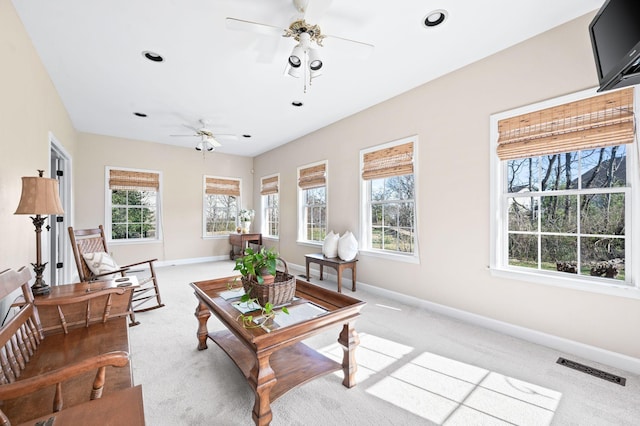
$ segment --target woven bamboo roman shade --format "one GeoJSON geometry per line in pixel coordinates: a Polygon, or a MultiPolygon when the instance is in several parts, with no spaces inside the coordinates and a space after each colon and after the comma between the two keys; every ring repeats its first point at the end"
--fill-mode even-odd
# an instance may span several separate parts
{"type": "Polygon", "coordinates": [[[498,138],[497,156],[502,160],[531,157],[631,143],[634,141],[633,87],[581,100],[498,121],[499,140],[498,138]]]}
{"type": "Polygon", "coordinates": [[[299,174],[298,186],[302,189],[308,189],[325,186],[326,184],[326,165],[327,164],[323,163],[318,165],[313,166],[302,169],[300,169],[299,174]]]}
{"type": "Polygon", "coordinates": [[[213,195],[225,195],[239,197],[240,195],[240,181],[238,180],[218,178],[206,177],[206,186],[205,190],[206,194],[213,195]]]}
{"type": "Polygon", "coordinates": [[[414,170],[413,163],[413,142],[409,142],[404,144],[382,149],[364,154],[363,159],[363,164],[362,179],[367,180],[412,174],[414,170]]]}
{"type": "Polygon", "coordinates": [[[147,172],[129,171],[125,170],[111,169],[109,172],[109,188],[112,190],[137,190],[141,191],[148,190],[159,190],[159,173],[147,172]]]}
{"type": "Polygon", "coordinates": [[[271,177],[261,178],[261,190],[260,195],[268,195],[277,194],[279,190],[279,176],[273,176],[271,177]]]}

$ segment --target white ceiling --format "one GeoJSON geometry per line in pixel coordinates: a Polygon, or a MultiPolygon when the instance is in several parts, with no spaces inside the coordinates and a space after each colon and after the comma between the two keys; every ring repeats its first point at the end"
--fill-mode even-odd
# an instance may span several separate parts
{"type": "Polygon", "coordinates": [[[79,131],[195,148],[198,138],[168,136],[190,133],[184,124],[199,127],[198,120],[205,119],[215,134],[230,134],[236,137],[216,137],[224,145],[216,151],[231,154],[254,156],[295,139],[598,8],[605,0],[359,0],[310,0],[307,12],[308,23],[320,25],[323,33],[374,44],[375,50],[365,58],[357,57],[352,44],[328,38],[320,50],[324,62],[323,73],[304,94],[302,81],[284,74],[286,60],[296,42],[290,38],[227,29],[225,17],[233,17],[287,28],[297,12],[292,0],[118,0],[101,1],[73,0],[12,0],[74,124],[79,131]],[[448,20],[441,26],[429,29],[421,25],[426,13],[439,9],[448,11],[448,20]],[[161,64],[144,59],[142,51],[155,51],[166,59],[161,64]],[[294,108],[292,101],[303,101],[304,107],[294,108]],[[134,112],[147,113],[147,118],[135,117],[134,112]]]}

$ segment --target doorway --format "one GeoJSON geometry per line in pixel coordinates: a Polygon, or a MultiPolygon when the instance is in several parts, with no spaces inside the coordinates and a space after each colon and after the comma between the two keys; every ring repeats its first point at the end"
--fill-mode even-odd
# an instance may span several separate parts
{"type": "Polygon", "coordinates": [[[49,217],[50,221],[47,228],[49,232],[49,250],[50,256],[48,284],[51,286],[72,283],[72,271],[75,266],[71,253],[71,245],[66,230],[71,222],[71,158],[59,141],[49,132],[50,148],[50,177],[58,180],[60,200],[64,211],[64,215],[53,215],[49,217]]]}

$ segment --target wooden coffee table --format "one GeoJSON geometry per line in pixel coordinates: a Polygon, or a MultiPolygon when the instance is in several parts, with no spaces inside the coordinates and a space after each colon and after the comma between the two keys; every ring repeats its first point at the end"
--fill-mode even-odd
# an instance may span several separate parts
{"type": "MultiPolygon", "coordinates": [[[[207,338],[212,339],[235,363],[244,375],[256,395],[252,415],[255,425],[268,425],[272,418],[270,404],[291,389],[328,373],[342,369],[344,374],[343,385],[349,388],[356,385],[355,376],[356,371],[355,350],[360,341],[354,325],[365,302],[300,280],[296,281],[296,297],[287,307],[290,314],[277,313],[274,324],[265,327],[245,328],[239,316],[240,312],[236,306],[243,291],[233,293],[228,291],[228,283],[233,282],[234,277],[224,278],[191,283],[198,301],[195,314],[199,321],[198,334],[198,350],[207,349],[207,338]],[[300,342],[337,325],[343,325],[338,340],[345,350],[341,365],[300,342]],[[226,326],[227,330],[208,332],[207,321],[212,313],[226,326]]],[[[260,311],[251,313],[257,317],[260,311]]]]}

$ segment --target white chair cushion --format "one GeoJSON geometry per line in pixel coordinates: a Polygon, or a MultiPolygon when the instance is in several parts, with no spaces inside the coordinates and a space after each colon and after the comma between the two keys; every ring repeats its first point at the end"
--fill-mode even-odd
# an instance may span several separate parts
{"type": "Polygon", "coordinates": [[[346,261],[350,261],[354,259],[357,255],[358,251],[358,243],[354,235],[348,230],[343,236],[339,238],[338,245],[338,254],[339,258],[346,261]]]}
{"type": "MultiPolygon", "coordinates": [[[[87,265],[94,275],[98,275],[120,269],[119,267],[109,254],[105,252],[96,252],[92,253],[87,253],[82,255],[87,265]]],[[[103,278],[110,278],[110,276],[104,276],[103,278]]]]}

